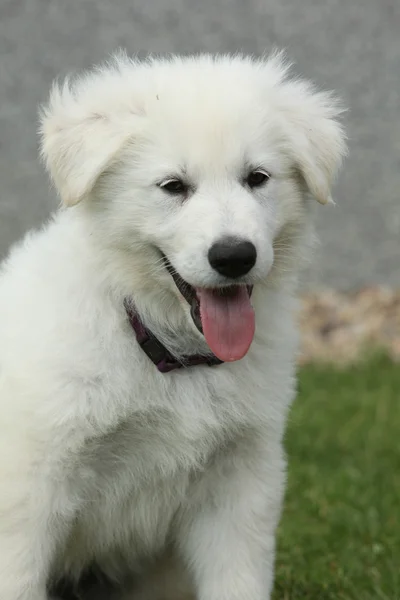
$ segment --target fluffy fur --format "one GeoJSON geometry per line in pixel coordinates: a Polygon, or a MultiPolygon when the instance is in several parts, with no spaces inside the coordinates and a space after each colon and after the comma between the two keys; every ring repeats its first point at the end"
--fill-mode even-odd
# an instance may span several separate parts
{"type": "Polygon", "coordinates": [[[312,196],[323,204],[331,201],[330,186],[345,150],[343,132],[337,121],[340,109],[331,95],[315,91],[309,83],[291,79],[280,55],[258,60],[240,56],[201,56],[137,62],[122,56],[72,82],[55,85],[41,116],[42,153],[64,205],[40,231],[29,233],[0,267],[0,598],[7,600],[46,600],[48,585],[64,575],[76,580],[94,562],[113,580],[125,586],[114,597],[132,600],[267,600],[272,587],[276,525],[280,515],[285,479],[285,461],[281,443],[287,414],[294,395],[297,336],[293,316],[298,276],[312,239],[312,196]],[[251,240],[257,248],[258,261],[244,282],[254,284],[253,303],[256,314],[256,336],[248,353],[241,361],[210,368],[202,365],[161,375],[140,349],[124,312],[123,299],[131,296],[142,319],[175,355],[208,352],[204,339],[194,326],[188,307],[159,258],[161,249],[189,285],[215,288],[224,283],[206,261],[210,244],[226,234],[251,240]],[[156,184],[173,174],[189,179],[191,194],[184,201],[166,193],[156,184]],[[251,167],[263,167],[272,176],[266,185],[253,191],[243,186],[243,174],[251,167]]]}

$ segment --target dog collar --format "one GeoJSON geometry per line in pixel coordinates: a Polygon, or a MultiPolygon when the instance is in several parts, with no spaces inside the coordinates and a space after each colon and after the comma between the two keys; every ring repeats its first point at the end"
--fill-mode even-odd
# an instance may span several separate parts
{"type": "Polygon", "coordinates": [[[206,356],[197,354],[183,357],[179,360],[172,355],[150,330],[146,328],[135,311],[133,305],[129,300],[125,300],[124,305],[129,321],[134,332],[138,343],[141,348],[161,373],[166,373],[176,369],[200,365],[214,366],[224,363],[214,355],[210,355],[206,356]]]}

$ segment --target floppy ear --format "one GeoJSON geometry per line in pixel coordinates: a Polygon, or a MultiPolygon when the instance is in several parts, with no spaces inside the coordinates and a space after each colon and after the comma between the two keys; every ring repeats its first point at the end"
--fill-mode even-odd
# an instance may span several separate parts
{"type": "Polygon", "coordinates": [[[89,194],[102,172],[109,166],[124,144],[132,134],[132,130],[129,126],[129,118],[132,114],[128,115],[123,124],[119,122],[118,106],[109,102],[107,83],[101,89],[88,78],[80,81],[76,86],[70,86],[68,81],[61,87],[54,84],[48,105],[41,111],[41,129],[42,155],[63,202],[67,206],[73,206],[89,194]]]}
{"type": "Polygon", "coordinates": [[[290,139],[289,144],[292,157],[309,191],[316,200],[322,204],[332,203],[331,192],[332,183],[346,153],[346,144],[344,131],[338,119],[343,111],[338,102],[331,94],[322,92],[315,92],[310,84],[300,81],[284,83],[284,99],[281,105],[283,110],[287,128],[287,134],[290,139]]]}

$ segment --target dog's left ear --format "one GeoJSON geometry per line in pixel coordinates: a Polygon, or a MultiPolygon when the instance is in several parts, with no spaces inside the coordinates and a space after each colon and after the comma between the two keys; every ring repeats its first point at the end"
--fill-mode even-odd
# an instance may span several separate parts
{"type": "Polygon", "coordinates": [[[289,146],[292,158],[309,191],[316,200],[322,204],[332,203],[331,190],[332,184],[336,174],[347,151],[345,134],[338,118],[344,111],[335,98],[330,93],[316,92],[308,82],[296,81],[290,81],[283,84],[283,94],[280,105],[289,138],[289,146]]]}
{"type": "Polygon", "coordinates": [[[118,103],[109,102],[111,92],[106,83],[99,88],[95,77],[88,77],[71,86],[67,81],[63,86],[54,85],[48,105],[41,111],[41,129],[42,155],[63,202],[67,206],[74,206],[90,193],[99,177],[113,161],[132,133],[130,122],[135,115],[127,113],[122,124],[118,110],[118,103]]]}

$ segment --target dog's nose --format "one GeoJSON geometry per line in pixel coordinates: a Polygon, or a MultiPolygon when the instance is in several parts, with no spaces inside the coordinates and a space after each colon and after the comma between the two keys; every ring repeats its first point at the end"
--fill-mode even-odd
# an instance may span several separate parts
{"type": "Polygon", "coordinates": [[[224,238],[212,245],[208,253],[208,259],[211,266],[220,274],[230,278],[237,278],[248,273],[256,263],[257,253],[254,244],[249,241],[232,238],[224,238]]]}

